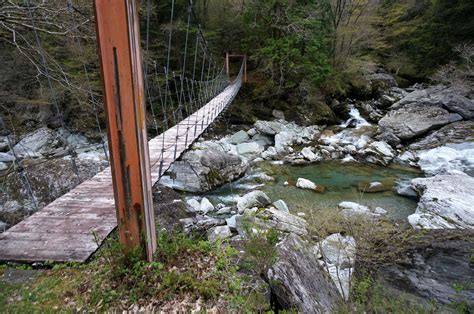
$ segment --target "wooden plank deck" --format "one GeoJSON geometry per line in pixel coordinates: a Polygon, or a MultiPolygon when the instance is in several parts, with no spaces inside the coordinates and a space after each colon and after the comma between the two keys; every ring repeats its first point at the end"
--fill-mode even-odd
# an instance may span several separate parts
{"type": "MultiPolygon", "coordinates": [[[[51,261],[64,262],[69,261],[84,262],[95,252],[103,241],[117,225],[110,167],[90,179],[80,184],[42,209],[0,235],[0,261],[11,261],[32,262],[51,261]]],[[[176,159],[197,139],[234,98],[240,87],[239,82],[229,86],[222,92],[199,110],[173,127],[149,141],[152,185],[160,179],[160,165],[162,160],[162,175],[176,159]]]]}

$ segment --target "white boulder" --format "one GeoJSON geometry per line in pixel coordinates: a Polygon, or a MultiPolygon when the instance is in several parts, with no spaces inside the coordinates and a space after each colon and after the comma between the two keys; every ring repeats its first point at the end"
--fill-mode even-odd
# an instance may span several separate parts
{"type": "Polygon", "coordinates": [[[236,148],[239,155],[257,155],[263,152],[264,148],[263,146],[256,142],[250,142],[246,143],[242,143],[238,144],[236,148]]]}
{"type": "Polygon", "coordinates": [[[260,191],[256,190],[258,191],[253,191],[246,194],[238,199],[237,203],[237,207],[239,211],[240,212],[253,207],[264,207],[272,203],[270,199],[264,192],[260,191]]]}
{"type": "Polygon", "coordinates": [[[250,138],[247,132],[240,130],[232,135],[228,140],[229,143],[234,144],[239,144],[249,140],[250,138]]]}
{"type": "Polygon", "coordinates": [[[339,292],[344,299],[347,300],[349,296],[350,283],[354,267],[356,251],[356,242],[354,238],[350,236],[344,236],[339,233],[329,236],[319,243],[315,249],[322,255],[324,263],[339,292]]]}
{"type": "Polygon", "coordinates": [[[306,147],[301,150],[301,155],[307,160],[311,162],[315,162],[320,161],[324,158],[318,154],[314,153],[313,149],[309,147],[306,147]]]}
{"type": "Polygon", "coordinates": [[[193,198],[190,199],[185,202],[190,206],[190,209],[194,212],[196,212],[200,210],[200,203],[197,199],[193,198]]]}
{"type": "Polygon", "coordinates": [[[199,211],[203,213],[207,213],[214,210],[215,209],[212,203],[205,197],[201,200],[200,204],[199,211]]]}
{"type": "Polygon", "coordinates": [[[302,178],[298,178],[296,185],[296,187],[303,189],[316,190],[318,189],[318,185],[313,182],[307,179],[302,178]]]}
{"type": "Polygon", "coordinates": [[[414,228],[433,229],[470,229],[474,228],[474,178],[464,173],[457,171],[453,171],[449,173],[426,178],[417,178],[412,180],[412,184],[414,188],[421,196],[416,212],[408,217],[408,221],[414,228]]]}

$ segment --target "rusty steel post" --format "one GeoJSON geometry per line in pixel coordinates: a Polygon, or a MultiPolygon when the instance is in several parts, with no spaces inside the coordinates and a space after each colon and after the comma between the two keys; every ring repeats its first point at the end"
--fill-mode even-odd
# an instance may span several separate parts
{"type": "Polygon", "coordinates": [[[149,154],[145,118],[144,86],[140,48],[138,9],[138,0],[95,0],[96,25],[102,76],[104,104],[107,118],[110,156],[115,202],[120,240],[126,253],[139,247],[150,262],[156,249],[156,239],[152,199],[149,154]]]}

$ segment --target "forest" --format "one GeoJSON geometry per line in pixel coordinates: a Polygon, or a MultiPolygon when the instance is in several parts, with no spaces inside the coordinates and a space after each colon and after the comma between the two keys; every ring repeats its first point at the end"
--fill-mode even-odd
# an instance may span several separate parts
{"type": "MultiPolygon", "coordinates": [[[[417,313],[472,313],[474,305],[474,0],[123,0],[137,10],[140,58],[145,126],[146,167],[152,181],[148,192],[156,251],[144,261],[149,234],[137,233],[138,245],[132,250],[126,247],[124,221],[119,209],[119,186],[129,178],[129,166],[121,184],[114,161],[128,159],[114,150],[112,118],[108,115],[103,43],[99,39],[98,4],[107,0],[0,0],[0,305],[0,313],[47,312],[180,312],[417,313]],[[87,185],[84,204],[72,197],[87,185]],[[165,147],[165,134],[174,146],[165,147]],[[180,139],[186,143],[178,149],[180,139]]],[[[140,224],[150,224],[129,200],[127,206],[140,224]]],[[[135,22],[112,17],[111,24],[130,27],[135,22]]]]}

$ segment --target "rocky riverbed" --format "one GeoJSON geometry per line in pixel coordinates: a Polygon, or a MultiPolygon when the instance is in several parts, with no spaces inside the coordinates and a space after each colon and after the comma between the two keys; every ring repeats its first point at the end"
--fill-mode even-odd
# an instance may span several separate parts
{"type": "MultiPolygon", "coordinates": [[[[326,126],[319,125],[301,126],[284,120],[281,112],[275,112],[273,121],[258,121],[253,125],[224,136],[202,140],[175,165],[160,182],[164,185],[186,192],[188,210],[197,214],[195,218],[184,220],[186,231],[204,225],[211,227],[206,231],[210,241],[242,239],[249,235],[246,226],[250,218],[254,230],[277,230],[282,232],[278,262],[267,274],[269,280],[278,280],[287,287],[273,289],[282,304],[295,306],[302,310],[313,308],[323,311],[338,298],[348,299],[356,260],[358,243],[348,234],[334,233],[317,242],[310,240],[315,216],[324,215],[329,209],[349,219],[388,220],[405,228],[432,230],[464,230],[466,237],[472,239],[474,212],[474,139],[474,101],[461,92],[449,87],[416,85],[411,88],[403,89],[393,86],[385,90],[379,98],[366,101],[348,100],[344,103],[337,103],[337,107],[345,107],[347,118],[338,125],[326,126]],[[332,285],[338,295],[321,295],[319,288],[332,285]],[[314,274],[313,261],[329,276],[314,274]],[[312,273],[313,278],[318,278],[318,288],[305,277],[305,273],[312,273]],[[308,259],[308,264],[295,265],[295,259],[308,259]],[[282,268],[281,263],[295,268],[291,271],[282,268]],[[305,294],[318,296],[308,302],[305,294]]],[[[434,276],[405,264],[392,264],[386,272],[396,273],[400,282],[411,281],[410,285],[397,283],[396,288],[412,295],[413,300],[421,296],[441,303],[464,302],[472,306],[472,285],[460,292],[455,288],[457,283],[474,280],[474,272],[467,247],[473,248],[471,240],[444,241],[435,239],[432,246],[425,243],[407,253],[411,257],[414,251],[426,252],[426,246],[430,247],[434,255],[418,254],[416,259],[405,259],[404,263],[429,266],[434,276]],[[448,251],[461,255],[464,260],[454,266],[453,261],[444,258],[448,251]],[[446,277],[442,270],[451,266],[461,268],[460,275],[446,277]],[[425,293],[434,284],[436,288],[430,294],[425,293]],[[412,276],[417,276],[418,280],[411,280],[412,276]]]]}
{"type": "MultiPolygon", "coordinates": [[[[460,292],[454,286],[460,282],[474,282],[472,255],[472,230],[474,226],[474,103],[470,94],[452,87],[419,85],[402,90],[388,74],[380,72],[372,81],[383,80],[383,87],[374,99],[333,101],[331,106],[342,118],[338,125],[300,125],[285,120],[284,112],[274,111],[275,120],[267,121],[260,120],[249,126],[232,126],[233,132],[203,137],[168,170],[155,189],[155,200],[166,199],[166,204],[156,208],[159,223],[167,229],[179,228],[189,233],[199,232],[211,241],[227,241],[234,245],[254,234],[265,234],[271,230],[278,232],[277,262],[267,268],[263,274],[268,282],[279,282],[271,291],[281,306],[308,312],[326,311],[342,300],[350,300],[352,277],[357,271],[365,245],[350,229],[334,227],[324,235],[315,233],[321,223],[321,217],[330,215],[350,222],[363,220],[365,226],[377,225],[387,221],[397,229],[424,230],[430,233],[439,229],[461,231],[463,235],[445,242],[436,237],[428,242],[411,245],[401,254],[407,258],[377,268],[386,285],[393,290],[409,293],[414,298],[428,298],[440,303],[464,302],[473,306],[473,286],[467,286],[460,292]],[[459,275],[448,274],[444,269],[455,266],[459,275]],[[184,192],[184,196],[170,192],[169,188],[184,192]],[[460,257],[458,261],[447,258],[450,254],[460,257]]],[[[91,145],[85,137],[62,130],[51,130],[45,127],[17,139],[0,137],[0,170],[4,176],[3,188],[0,197],[0,231],[7,228],[26,215],[41,207],[107,165],[100,144],[91,145]],[[65,138],[79,148],[77,156],[61,156],[70,148],[61,139],[65,138]]]]}

